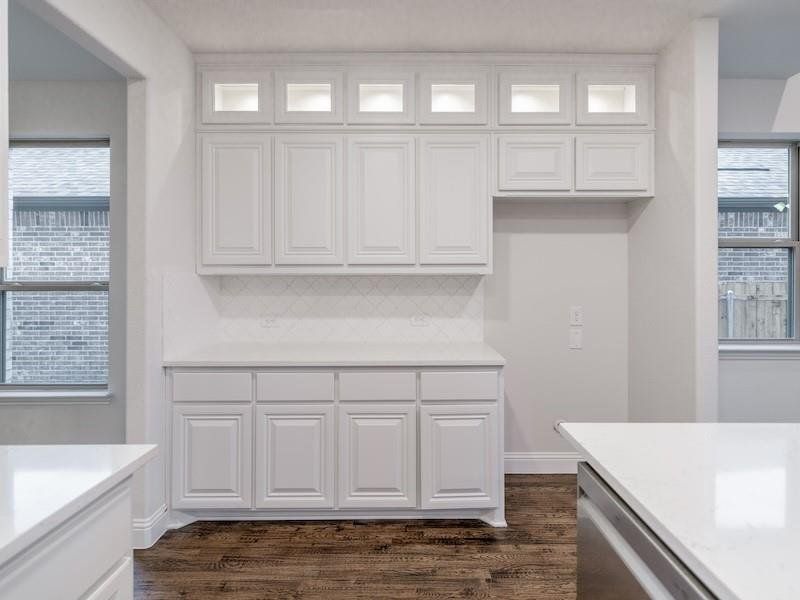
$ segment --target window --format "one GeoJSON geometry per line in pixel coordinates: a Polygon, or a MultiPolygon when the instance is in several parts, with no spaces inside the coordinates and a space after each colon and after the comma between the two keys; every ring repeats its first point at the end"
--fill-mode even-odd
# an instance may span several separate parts
{"type": "Polygon", "coordinates": [[[108,326],[110,151],[108,142],[12,142],[9,155],[9,211],[10,263],[0,279],[0,382],[13,385],[104,385],[108,377],[108,326]]]}
{"type": "Polygon", "coordinates": [[[721,143],[718,151],[719,327],[719,338],[724,339],[751,340],[794,340],[798,337],[796,295],[799,239],[798,234],[798,199],[797,180],[798,148],[796,144],[721,143]]]}

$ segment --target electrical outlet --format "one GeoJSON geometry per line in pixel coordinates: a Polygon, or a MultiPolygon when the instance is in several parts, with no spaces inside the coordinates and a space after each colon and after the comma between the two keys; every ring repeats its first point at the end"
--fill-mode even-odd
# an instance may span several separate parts
{"type": "Polygon", "coordinates": [[[570,326],[583,326],[584,322],[583,317],[583,306],[571,306],[569,310],[569,322],[570,326]]]}
{"type": "Polygon", "coordinates": [[[423,314],[419,314],[411,317],[411,325],[415,327],[427,327],[430,325],[430,321],[428,315],[423,314]]]}
{"type": "Polygon", "coordinates": [[[279,322],[277,317],[271,315],[261,318],[259,323],[262,328],[276,328],[280,326],[279,322]]]}
{"type": "Polygon", "coordinates": [[[577,350],[582,349],[582,340],[583,332],[582,328],[574,327],[569,329],[569,343],[568,347],[572,350],[577,350]]]}

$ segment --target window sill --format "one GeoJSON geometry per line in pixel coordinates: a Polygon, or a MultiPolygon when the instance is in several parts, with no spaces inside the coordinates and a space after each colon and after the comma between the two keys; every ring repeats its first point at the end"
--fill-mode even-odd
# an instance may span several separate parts
{"type": "Polygon", "coordinates": [[[84,390],[76,389],[10,389],[4,390],[0,387],[0,406],[7,405],[71,405],[110,404],[114,395],[107,389],[88,389],[84,390]]]}
{"type": "Polygon", "coordinates": [[[800,360],[800,344],[792,342],[779,342],[775,343],[755,343],[751,344],[733,343],[719,343],[719,356],[721,360],[734,360],[738,359],[759,360],[800,360]]]}

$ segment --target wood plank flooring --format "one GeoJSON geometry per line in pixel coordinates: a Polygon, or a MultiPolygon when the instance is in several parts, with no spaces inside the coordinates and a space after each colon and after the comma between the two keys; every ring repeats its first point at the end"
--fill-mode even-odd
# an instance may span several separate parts
{"type": "Polygon", "coordinates": [[[564,475],[506,475],[507,529],[497,529],[472,521],[203,522],[167,533],[152,549],[135,552],[136,600],[206,599],[249,600],[293,599],[338,600],[493,598],[506,600],[525,599],[574,599],[576,571],[575,476],[564,475]]]}

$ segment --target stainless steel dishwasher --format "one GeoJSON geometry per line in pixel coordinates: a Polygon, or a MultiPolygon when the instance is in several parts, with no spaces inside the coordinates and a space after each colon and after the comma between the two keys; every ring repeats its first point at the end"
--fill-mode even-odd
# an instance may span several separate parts
{"type": "Polygon", "coordinates": [[[587,463],[580,463],[578,470],[578,566],[577,595],[579,600],[625,600],[654,599],[707,600],[715,598],[597,474],[587,463]]]}

